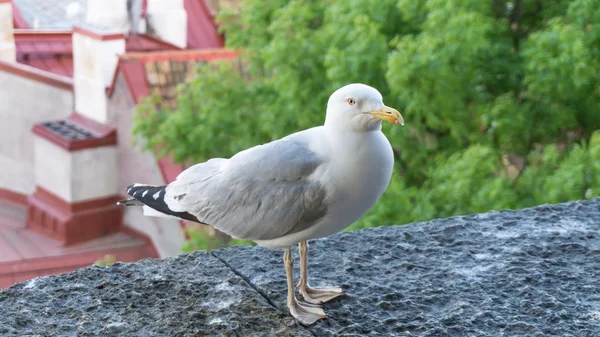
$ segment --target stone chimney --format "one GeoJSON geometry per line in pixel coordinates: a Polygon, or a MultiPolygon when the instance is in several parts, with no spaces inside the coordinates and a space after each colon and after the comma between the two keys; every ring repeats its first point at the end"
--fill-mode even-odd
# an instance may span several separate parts
{"type": "Polygon", "coordinates": [[[121,225],[123,212],[115,203],[119,198],[117,171],[117,141],[115,128],[109,125],[108,118],[106,89],[110,84],[118,63],[118,55],[125,52],[125,34],[100,28],[86,27],[73,27],[72,42],[73,49],[75,113],[66,120],[52,121],[36,124],[33,129],[34,137],[34,153],[36,188],[35,193],[28,197],[28,209],[27,226],[31,229],[56,239],[64,245],[69,245],[93,239],[118,231],[121,225]]]}
{"type": "Polygon", "coordinates": [[[101,123],[97,123],[87,118],[75,113],[66,120],[45,122],[36,124],[33,129],[36,190],[28,199],[28,211],[27,224],[28,228],[51,237],[66,245],[73,244],[100,237],[118,231],[121,225],[123,212],[115,203],[120,199],[117,175],[117,137],[115,128],[101,123]]]}
{"type": "Polygon", "coordinates": [[[187,13],[184,7],[184,0],[147,0],[147,11],[149,30],[163,40],[181,48],[187,48],[187,13]]]}
{"type": "Polygon", "coordinates": [[[108,122],[106,87],[109,86],[117,66],[118,55],[125,52],[125,35],[121,32],[117,33],[104,31],[98,31],[90,28],[74,27],[73,34],[74,82],[75,108],[76,112],[97,122],[104,123],[108,122]]]}
{"type": "Polygon", "coordinates": [[[13,21],[12,4],[10,0],[0,0],[0,60],[10,62],[16,62],[16,47],[14,38],[13,21]]]}
{"type": "Polygon", "coordinates": [[[108,29],[123,31],[128,31],[130,26],[128,13],[127,0],[87,0],[86,23],[90,25],[104,27],[108,29]]]}

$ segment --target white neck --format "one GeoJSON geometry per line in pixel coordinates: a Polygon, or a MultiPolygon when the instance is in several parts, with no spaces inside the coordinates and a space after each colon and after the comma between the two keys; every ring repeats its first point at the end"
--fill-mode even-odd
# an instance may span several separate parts
{"type": "Polygon", "coordinates": [[[363,114],[355,116],[351,118],[339,118],[339,116],[335,116],[327,113],[325,120],[324,126],[330,129],[335,129],[344,131],[363,132],[373,131],[377,131],[381,130],[381,121],[373,118],[369,115],[363,114]]]}

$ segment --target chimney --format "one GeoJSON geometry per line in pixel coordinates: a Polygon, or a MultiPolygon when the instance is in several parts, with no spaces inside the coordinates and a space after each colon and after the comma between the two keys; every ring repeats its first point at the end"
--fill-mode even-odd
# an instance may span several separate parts
{"type": "Polygon", "coordinates": [[[65,245],[73,244],[97,238],[118,231],[121,225],[123,210],[115,203],[119,199],[117,155],[117,136],[115,128],[104,124],[94,122],[76,113],[65,120],[53,121],[35,124],[33,128],[36,189],[34,193],[28,197],[27,224],[28,228],[53,238],[65,245]]]}
{"type": "Polygon", "coordinates": [[[184,0],[147,0],[147,10],[149,30],[153,31],[160,39],[182,48],[187,48],[187,13],[184,7],[184,0]]]}
{"type": "Polygon", "coordinates": [[[0,0],[0,60],[10,62],[16,62],[16,47],[14,37],[13,21],[12,4],[10,0],[0,0]]]}
{"type": "Polygon", "coordinates": [[[73,32],[74,84],[75,108],[76,112],[92,120],[102,123],[108,123],[106,87],[109,86],[117,66],[118,55],[125,52],[125,37],[124,33],[100,31],[90,28],[74,27],[73,32]]]}
{"type": "Polygon", "coordinates": [[[86,22],[88,25],[99,26],[114,30],[125,31],[129,31],[129,18],[128,13],[127,0],[87,0],[86,18],[86,22]]]}
{"type": "Polygon", "coordinates": [[[130,30],[131,34],[146,34],[146,9],[145,0],[128,0],[127,4],[128,8],[128,13],[130,25],[130,30]]]}

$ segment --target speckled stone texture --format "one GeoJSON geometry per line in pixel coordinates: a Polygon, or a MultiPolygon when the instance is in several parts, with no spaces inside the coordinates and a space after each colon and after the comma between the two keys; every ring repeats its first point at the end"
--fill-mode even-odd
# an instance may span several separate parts
{"type": "MultiPolygon", "coordinates": [[[[593,201],[575,202],[516,211],[506,211],[451,218],[416,224],[373,229],[341,234],[312,242],[309,253],[309,278],[314,286],[331,284],[341,285],[349,295],[326,304],[325,311],[331,318],[308,328],[318,336],[600,336],[600,198],[593,201]]],[[[215,252],[216,256],[225,261],[275,304],[281,311],[285,309],[285,273],[280,267],[281,253],[269,250],[238,247],[215,252]]]]}
{"type": "Polygon", "coordinates": [[[403,226],[386,227],[336,235],[310,243],[309,276],[312,285],[341,285],[349,294],[324,305],[330,317],[310,327],[301,327],[287,313],[285,279],[281,251],[250,247],[237,247],[215,251],[211,254],[198,253],[167,260],[118,265],[106,268],[91,267],[69,274],[41,278],[15,286],[0,293],[0,336],[44,335],[61,336],[330,336],[600,336],[600,199],[514,211],[506,211],[451,218],[403,226]]]}
{"type": "Polygon", "coordinates": [[[216,258],[205,252],[196,253],[163,260],[148,260],[138,263],[118,264],[108,267],[89,267],[66,274],[39,278],[19,284],[0,292],[0,336],[142,336],[146,337],[159,336],[312,336],[308,331],[296,324],[293,318],[275,309],[251,287],[216,258]]]}

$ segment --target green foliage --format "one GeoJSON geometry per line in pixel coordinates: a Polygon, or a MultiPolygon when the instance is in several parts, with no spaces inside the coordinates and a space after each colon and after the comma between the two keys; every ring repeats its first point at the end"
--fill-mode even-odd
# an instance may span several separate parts
{"type": "Polygon", "coordinates": [[[134,132],[145,141],[146,148],[174,154],[177,160],[202,161],[212,157],[226,157],[248,147],[270,141],[299,130],[322,124],[327,97],[338,87],[351,82],[361,82],[378,87],[388,105],[401,108],[406,121],[406,127],[383,126],[396,154],[396,172],[382,199],[352,229],[409,222],[453,215],[507,208],[518,208],[600,196],[600,130],[600,25],[600,4],[597,0],[517,1],[445,0],[244,0],[239,15],[221,13],[222,29],[229,47],[240,50],[245,67],[243,74],[229,65],[199,67],[196,81],[181,88],[179,109],[164,111],[154,97],[140,107],[134,132]]]}
{"type": "Polygon", "coordinates": [[[117,261],[115,256],[111,254],[106,254],[104,257],[95,261],[94,264],[95,265],[99,267],[106,267],[115,264],[117,261]]]}
{"type": "Polygon", "coordinates": [[[252,241],[246,240],[230,239],[226,240],[219,236],[211,235],[205,230],[194,228],[186,228],[185,231],[189,238],[182,246],[182,252],[187,253],[199,250],[211,251],[220,248],[241,245],[255,245],[252,241]]]}

